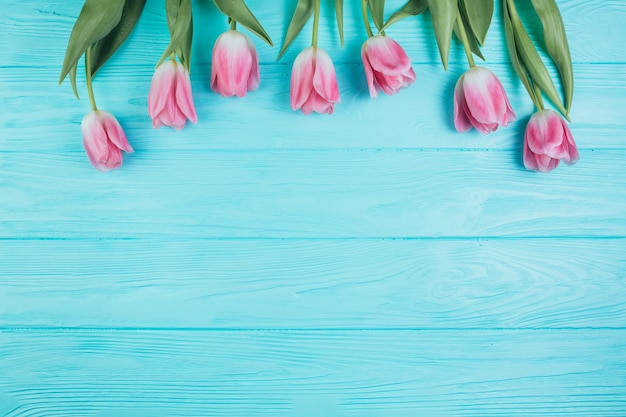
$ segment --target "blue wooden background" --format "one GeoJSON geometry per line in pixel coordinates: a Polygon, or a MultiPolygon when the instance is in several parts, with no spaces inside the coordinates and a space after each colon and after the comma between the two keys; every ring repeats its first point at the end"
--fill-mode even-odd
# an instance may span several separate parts
{"type": "MultiPolygon", "coordinates": [[[[571,45],[576,84],[571,126],[582,156],[579,163],[544,175],[524,170],[521,159],[523,132],[533,107],[509,65],[504,45],[499,6],[484,50],[489,66],[504,82],[520,121],[493,134],[456,134],[452,125],[452,95],[455,82],[465,69],[463,49],[453,45],[449,71],[443,72],[428,21],[422,17],[403,21],[387,31],[410,53],[418,79],[412,87],[393,97],[369,98],[359,55],[364,35],[357,1],[346,1],[346,48],[340,49],[330,0],[324,2],[320,44],[335,59],[342,100],[332,115],[304,116],[289,109],[289,79],[292,60],[310,42],[309,25],[281,61],[276,62],[277,50],[254,38],[261,58],[261,89],[241,99],[224,99],[209,90],[211,44],[227,25],[209,0],[194,1],[196,27],[191,78],[200,122],[180,132],[152,129],[146,108],[153,66],[169,42],[162,1],[150,0],[131,39],[95,78],[98,106],[118,116],[136,152],[126,156],[121,170],[102,174],[90,166],[81,144],[80,121],[89,108],[81,72],[78,77],[83,101],[76,101],[68,83],[56,86],[64,49],[81,1],[3,0],[0,18],[0,371],[0,416],[371,416],[520,415],[626,416],[626,29],[626,1],[559,0],[571,45]]],[[[296,1],[274,2],[248,1],[278,45],[296,1]]],[[[389,0],[387,15],[403,2],[389,0]]]]}

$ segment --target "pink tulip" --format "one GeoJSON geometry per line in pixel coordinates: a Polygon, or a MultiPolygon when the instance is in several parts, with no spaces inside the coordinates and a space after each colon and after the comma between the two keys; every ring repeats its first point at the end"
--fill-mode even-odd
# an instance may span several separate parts
{"type": "Polygon", "coordinates": [[[464,73],[458,81],[455,88],[454,103],[454,123],[458,132],[465,132],[474,127],[482,133],[488,133],[497,130],[498,126],[506,126],[516,118],[503,87],[498,78],[487,68],[476,66],[464,73]]]}
{"type": "Polygon", "coordinates": [[[153,76],[148,99],[148,108],[150,117],[153,119],[153,127],[158,128],[165,125],[173,128],[179,130],[184,128],[188,119],[193,123],[197,123],[197,117],[193,101],[190,78],[187,69],[180,63],[172,60],[159,65],[153,76]]]}
{"type": "Polygon", "coordinates": [[[412,69],[410,60],[403,48],[391,38],[381,35],[377,35],[369,38],[362,46],[361,55],[371,98],[377,98],[377,87],[387,94],[390,95],[398,93],[401,89],[409,86],[415,81],[416,77],[414,70],[412,69]]]}
{"type": "Polygon", "coordinates": [[[529,169],[544,172],[548,172],[557,167],[561,160],[570,166],[579,160],[579,154],[569,127],[559,114],[552,110],[547,109],[536,112],[532,115],[525,130],[523,158],[525,167],[529,169]]]}
{"type": "Polygon", "coordinates": [[[309,47],[301,52],[296,58],[293,65],[291,77],[291,89],[290,93],[291,109],[296,110],[301,109],[304,114],[311,114],[312,112],[332,114],[334,109],[334,104],[340,101],[335,70],[331,59],[327,53],[323,50],[315,47],[309,47]]]}
{"type": "Polygon", "coordinates": [[[101,171],[107,171],[119,168],[122,163],[122,149],[126,152],[134,152],[131,147],[121,126],[115,117],[110,113],[100,110],[96,110],[86,114],[82,121],[81,128],[83,135],[83,144],[91,164],[97,169],[101,171]]]}
{"type": "Polygon", "coordinates": [[[247,91],[254,91],[259,87],[260,77],[258,58],[256,50],[253,43],[246,35],[234,30],[228,30],[218,37],[213,49],[211,69],[211,89],[225,97],[234,96],[241,97],[245,96],[247,91]]]}

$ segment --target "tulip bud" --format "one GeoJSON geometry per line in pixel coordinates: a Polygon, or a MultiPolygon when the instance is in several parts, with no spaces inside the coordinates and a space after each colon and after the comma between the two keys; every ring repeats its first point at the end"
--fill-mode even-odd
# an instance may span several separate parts
{"type": "Polygon", "coordinates": [[[383,35],[376,35],[369,38],[362,46],[361,55],[371,98],[377,98],[377,87],[387,94],[390,95],[398,93],[401,89],[409,86],[415,81],[416,77],[414,70],[412,69],[410,60],[403,48],[396,42],[392,39],[383,35]]]}
{"type": "Polygon", "coordinates": [[[567,124],[559,114],[552,110],[548,109],[538,111],[531,116],[525,131],[523,156],[524,164],[527,169],[544,172],[548,172],[557,167],[561,160],[570,166],[579,160],[579,154],[571,132],[567,124]]]}
{"type": "Polygon", "coordinates": [[[303,50],[296,58],[293,65],[291,77],[291,88],[290,93],[291,109],[296,110],[301,109],[304,114],[309,114],[313,112],[332,114],[334,109],[334,104],[340,101],[335,70],[331,59],[325,51],[319,48],[314,47],[310,47],[303,50]]]}
{"type": "Polygon", "coordinates": [[[242,97],[246,95],[247,91],[254,91],[259,87],[260,79],[260,73],[257,52],[250,38],[243,34],[235,30],[228,30],[218,37],[213,50],[211,68],[211,89],[225,97],[233,96],[242,97]]]}
{"type": "Polygon", "coordinates": [[[83,117],[81,128],[83,135],[83,144],[90,162],[97,169],[101,171],[107,171],[119,168],[122,163],[122,149],[126,152],[133,152],[132,148],[128,142],[125,134],[121,126],[115,117],[110,113],[100,110],[94,110],[83,117]]]}
{"type": "Polygon", "coordinates": [[[153,127],[158,128],[165,125],[173,128],[179,130],[184,128],[188,119],[193,123],[197,123],[197,117],[193,101],[190,78],[187,69],[180,63],[172,60],[159,65],[153,76],[148,99],[148,108],[150,117],[153,119],[153,127]]]}
{"type": "Polygon", "coordinates": [[[476,66],[465,72],[458,81],[455,88],[454,103],[454,123],[458,132],[465,132],[474,127],[482,133],[489,133],[497,130],[498,126],[506,126],[516,118],[505,91],[499,79],[487,68],[476,66]]]}

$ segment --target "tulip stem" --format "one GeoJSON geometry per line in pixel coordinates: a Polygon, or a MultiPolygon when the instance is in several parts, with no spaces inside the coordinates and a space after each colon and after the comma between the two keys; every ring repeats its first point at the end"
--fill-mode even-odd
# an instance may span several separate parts
{"type": "Polygon", "coordinates": [[[92,110],[96,112],[97,108],[95,101],[92,84],[91,63],[91,46],[87,48],[85,55],[85,63],[86,77],[86,81],[90,103],[92,110]]]}
{"type": "Polygon", "coordinates": [[[236,24],[237,24],[236,20],[235,20],[231,18],[229,18],[230,22],[230,29],[232,30],[236,30],[236,24]]]}
{"type": "Polygon", "coordinates": [[[534,99],[531,94],[531,98],[533,98],[533,101],[538,110],[542,111],[545,109],[543,101],[541,94],[541,91],[537,85],[533,83],[534,97],[534,99]]]}
{"type": "Polygon", "coordinates": [[[314,18],[313,27],[312,41],[312,45],[315,49],[317,47],[318,31],[319,22],[320,14],[320,0],[315,0],[314,18]]]}
{"type": "Polygon", "coordinates": [[[467,36],[467,34],[460,13],[457,13],[456,21],[459,27],[459,33],[460,31],[461,38],[470,67],[471,68],[475,67],[475,63],[473,57],[467,36]]]}
{"type": "Polygon", "coordinates": [[[367,8],[367,0],[362,0],[361,4],[362,6],[362,12],[365,29],[367,33],[368,37],[373,37],[373,33],[369,22],[369,18],[367,8]]]}

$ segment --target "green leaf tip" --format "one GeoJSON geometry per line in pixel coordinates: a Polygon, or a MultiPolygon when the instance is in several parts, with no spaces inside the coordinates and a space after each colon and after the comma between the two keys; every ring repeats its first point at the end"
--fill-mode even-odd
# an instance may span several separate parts
{"type": "Polygon", "coordinates": [[[86,0],[72,30],[68,43],[59,81],[61,83],[89,47],[106,36],[117,26],[121,19],[125,4],[125,0],[109,0],[105,1],[95,0],[86,0]]]}
{"type": "Polygon", "coordinates": [[[430,10],[434,31],[443,66],[447,71],[449,52],[452,34],[458,12],[458,0],[427,0],[429,10],[430,10]]]}
{"type": "Polygon", "coordinates": [[[247,6],[244,0],[213,0],[218,9],[225,15],[234,20],[245,27],[258,36],[271,46],[273,46],[273,42],[261,24],[247,6]]]}
{"type": "Polygon", "coordinates": [[[277,58],[279,60],[301,31],[314,12],[314,0],[298,0],[298,1],[284,39],[282,47],[277,58]]]}

